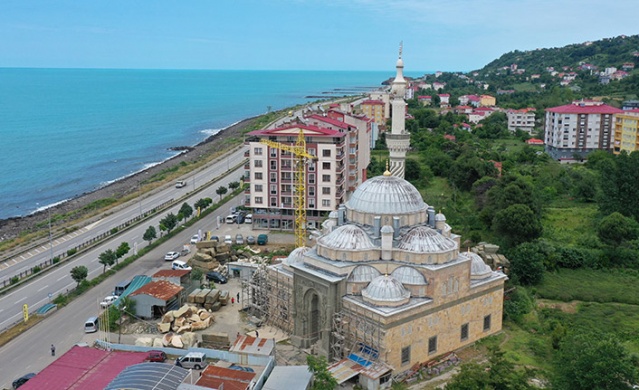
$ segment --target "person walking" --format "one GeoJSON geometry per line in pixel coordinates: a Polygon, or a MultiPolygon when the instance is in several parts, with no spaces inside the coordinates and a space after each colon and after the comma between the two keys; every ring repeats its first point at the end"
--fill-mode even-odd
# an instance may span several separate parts
{"type": "Polygon", "coordinates": [[[55,347],[52,343],[51,346],[51,356],[55,356],[55,347]]]}
{"type": "Polygon", "coordinates": [[[235,299],[233,296],[231,299],[232,304],[234,304],[235,300],[235,299]]]}
{"type": "Polygon", "coordinates": [[[239,304],[240,301],[240,294],[238,291],[237,296],[237,300],[239,304]]]}

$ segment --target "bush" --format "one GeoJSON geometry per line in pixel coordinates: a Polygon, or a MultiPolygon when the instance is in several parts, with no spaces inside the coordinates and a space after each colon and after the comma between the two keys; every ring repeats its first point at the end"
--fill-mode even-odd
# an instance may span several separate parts
{"type": "Polygon", "coordinates": [[[41,267],[37,266],[36,266],[32,268],[32,272],[33,274],[37,273],[41,271],[41,267]]]}
{"type": "Polygon", "coordinates": [[[67,256],[71,256],[77,253],[77,248],[72,248],[67,251],[67,256]]]}
{"type": "Polygon", "coordinates": [[[504,317],[509,319],[516,323],[523,325],[525,315],[529,313],[534,308],[533,300],[526,289],[519,287],[505,297],[504,304],[504,317]]]}
{"type": "Polygon", "coordinates": [[[19,282],[19,277],[17,276],[15,276],[11,278],[10,281],[11,284],[15,284],[19,282]]]}
{"type": "Polygon", "coordinates": [[[110,230],[110,234],[113,235],[117,233],[118,232],[118,228],[116,227],[115,227],[110,230]]]}
{"type": "Polygon", "coordinates": [[[60,262],[60,257],[57,256],[52,259],[52,264],[56,264],[60,262]]]}

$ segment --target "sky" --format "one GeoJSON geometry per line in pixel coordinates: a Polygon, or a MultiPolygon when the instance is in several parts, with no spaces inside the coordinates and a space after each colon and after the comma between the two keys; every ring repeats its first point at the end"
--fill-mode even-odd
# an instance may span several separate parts
{"type": "Polygon", "coordinates": [[[387,70],[395,65],[401,41],[406,72],[429,71],[467,71],[478,69],[509,51],[556,47],[621,35],[634,35],[639,33],[636,17],[639,7],[639,0],[619,0],[609,3],[598,0],[188,0],[184,1],[142,0],[1,0],[0,5],[0,67],[182,69],[265,70],[387,70]]]}

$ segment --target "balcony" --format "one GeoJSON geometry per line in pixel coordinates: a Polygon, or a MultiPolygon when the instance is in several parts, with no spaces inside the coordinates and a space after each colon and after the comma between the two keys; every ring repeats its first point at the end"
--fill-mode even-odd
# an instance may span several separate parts
{"type": "Polygon", "coordinates": [[[248,149],[246,152],[245,150],[244,157],[246,158],[250,157],[250,152],[248,149]]]}

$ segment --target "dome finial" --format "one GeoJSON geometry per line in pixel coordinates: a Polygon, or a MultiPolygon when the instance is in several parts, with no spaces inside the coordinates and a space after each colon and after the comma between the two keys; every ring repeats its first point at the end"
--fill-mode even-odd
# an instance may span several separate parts
{"type": "Polygon", "coordinates": [[[389,162],[387,159],[386,164],[386,169],[384,173],[382,174],[385,176],[391,176],[391,173],[389,169],[389,162]]]}

